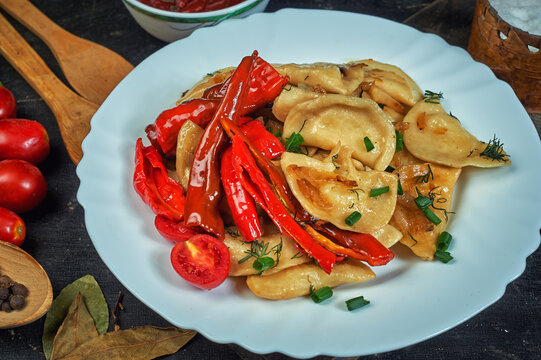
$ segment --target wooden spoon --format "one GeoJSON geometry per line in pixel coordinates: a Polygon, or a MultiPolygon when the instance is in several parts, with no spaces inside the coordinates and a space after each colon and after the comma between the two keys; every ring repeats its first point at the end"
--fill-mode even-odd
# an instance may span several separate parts
{"type": "Polygon", "coordinates": [[[10,312],[0,312],[0,329],[12,328],[24,325],[30,323],[39,319],[47,312],[51,305],[53,298],[53,293],[51,283],[46,273],[39,263],[31,256],[23,250],[16,246],[6,242],[0,241],[0,274],[9,276],[14,281],[22,284],[26,286],[29,292],[26,298],[26,304],[23,309],[10,312]]]}
{"type": "Polygon", "coordinates": [[[97,104],[101,104],[118,83],[132,70],[133,66],[118,54],[102,46],[71,34],[57,25],[27,0],[0,0],[0,6],[16,19],[42,39],[52,51],[71,86],[82,96],[88,100],[97,104]]]}
{"type": "Polygon", "coordinates": [[[45,101],[55,116],[60,128],[61,134],[69,155],[75,164],[79,163],[83,154],[81,147],[82,142],[90,130],[90,120],[99,106],[82,98],[73,92],[58,79],[39,56],[2,15],[0,15],[0,52],[37,92],[45,101]]]}

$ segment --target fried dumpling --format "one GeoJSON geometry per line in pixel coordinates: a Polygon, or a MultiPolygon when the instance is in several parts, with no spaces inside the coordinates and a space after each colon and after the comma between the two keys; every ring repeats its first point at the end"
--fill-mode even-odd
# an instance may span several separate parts
{"type": "Polygon", "coordinates": [[[395,152],[396,142],[395,130],[391,120],[376,103],[370,100],[347,96],[327,94],[319,96],[315,99],[303,102],[295,106],[289,113],[284,124],[283,133],[283,138],[288,139],[294,132],[302,135],[305,146],[313,146],[327,150],[333,149],[339,142],[343,145],[353,149],[353,157],[373,169],[384,170],[390,162],[395,152]],[[375,147],[368,152],[365,143],[366,137],[375,147]]]}
{"type": "Polygon", "coordinates": [[[277,119],[284,122],[292,108],[293,108],[298,104],[310,100],[314,99],[321,95],[320,93],[313,91],[309,89],[305,89],[295,86],[288,84],[282,91],[279,96],[275,99],[273,103],[272,112],[277,119]]]}
{"type": "Polygon", "coordinates": [[[484,143],[480,141],[463,128],[460,122],[454,117],[446,113],[441,104],[422,101],[414,106],[403,120],[407,125],[403,133],[404,143],[407,149],[416,157],[428,162],[460,168],[465,166],[488,167],[510,166],[511,162],[501,146],[497,142],[484,143]]]}
{"type": "Polygon", "coordinates": [[[348,283],[360,283],[375,278],[375,274],[369,267],[362,263],[352,260],[347,260],[336,264],[331,274],[325,273],[319,266],[312,262],[305,264],[294,266],[274,274],[265,276],[247,276],[247,285],[252,292],[256,295],[263,298],[275,300],[280,300],[289,299],[310,294],[311,289],[319,289],[326,286],[333,287],[348,283]]]}
{"type": "Polygon", "coordinates": [[[360,84],[363,80],[363,71],[360,71],[361,67],[355,64],[343,66],[327,63],[316,63],[312,64],[288,64],[276,66],[277,70],[280,74],[289,76],[289,83],[301,87],[311,88],[317,92],[324,92],[347,95],[351,94],[360,84]]]}
{"type": "Polygon", "coordinates": [[[281,168],[293,193],[303,207],[313,216],[319,219],[327,221],[342,229],[357,232],[369,233],[378,230],[388,223],[394,211],[397,193],[397,176],[384,171],[359,171],[339,159],[346,159],[348,153],[344,150],[339,152],[331,153],[327,159],[320,161],[302,154],[290,153],[283,153],[281,161],[281,168]],[[347,225],[346,218],[356,211],[361,214],[361,218],[353,224],[347,225]],[[388,187],[388,191],[378,196],[371,196],[371,190],[388,187]]]}
{"type": "Polygon", "coordinates": [[[424,163],[426,164],[408,165],[396,169],[404,194],[398,196],[395,212],[390,223],[402,232],[403,236],[400,241],[407,246],[419,257],[426,260],[433,260],[439,235],[445,230],[451,209],[453,190],[459,176],[461,169],[424,163]],[[420,193],[430,199],[433,205],[428,208],[442,221],[437,225],[431,222],[419,208],[415,202],[420,193]]]}

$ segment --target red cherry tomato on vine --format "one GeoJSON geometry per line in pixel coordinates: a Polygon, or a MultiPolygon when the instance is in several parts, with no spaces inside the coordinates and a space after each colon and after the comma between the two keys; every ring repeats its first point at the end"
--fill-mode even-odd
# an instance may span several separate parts
{"type": "Polygon", "coordinates": [[[0,207],[5,207],[17,213],[22,213],[31,210],[41,203],[45,197],[47,190],[47,184],[40,170],[32,164],[23,160],[11,160],[6,160],[0,161],[0,207]]]}
{"type": "Polygon", "coordinates": [[[2,207],[0,207],[0,240],[8,242],[13,244],[17,246],[21,246],[25,238],[26,232],[26,227],[23,221],[17,214],[10,210],[2,207]]]}
{"type": "Polygon", "coordinates": [[[43,126],[38,122],[32,120],[22,119],[0,119],[0,160],[9,159],[16,159],[25,160],[35,165],[40,163],[47,157],[50,148],[49,143],[49,138],[47,133],[43,126]]]}
{"type": "Polygon", "coordinates": [[[228,248],[221,240],[206,234],[198,234],[183,242],[178,242],[173,248],[171,254],[171,261],[174,269],[180,276],[193,285],[202,289],[211,289],[216,287],[222,283],[229,274],[230,266],[230,256],[228,248]]]}
{"type": "Polygon", "coordinates": [[[16,102],[14,97],[10,90],[4,87],[0,81],[0,119],[7,118],[16,118],[16,102]]]}

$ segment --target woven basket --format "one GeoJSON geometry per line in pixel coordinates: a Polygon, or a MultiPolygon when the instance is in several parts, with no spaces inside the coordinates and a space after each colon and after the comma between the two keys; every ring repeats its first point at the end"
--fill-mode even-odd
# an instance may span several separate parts
{"type": "Polygon", "coordinates": [[[468,47],[468,51],[475,60],[485,63],[492,69],[497,77],[509,83],[528,112],[533,113],[541,113],[541,51],[535,52],[530,51],[528,45],[541,49],[541,36],[533,35],[512,26],[500,18],[496,10],[485,0],[477,0],[475,12],[468,47]]]}

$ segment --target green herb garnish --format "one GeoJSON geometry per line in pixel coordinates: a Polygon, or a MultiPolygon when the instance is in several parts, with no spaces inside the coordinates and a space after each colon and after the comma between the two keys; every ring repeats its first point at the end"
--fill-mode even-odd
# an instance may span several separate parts
{"type": "Polygon", "coordinates": [[[439,104],[441,99],[443,98],[443,94],[442,92],[436,93],[429,90],[426,90],[424,94],[425,99],[424,101],[428,103],[432,103],[439,104]]]}
{"type": "Polygon", "coordinates": [[[365,306],[369,304],[370,302],[363,297],[365,296],[361,296],[354,298],[350,299],[345,302],[347,307],[348,311],[352,311],[365,306]]]}
{"type": "Polygon", "coordinates": [[[427,183],[431,180],[430,179],[434,180],[434,175],[430,166],[430,164],[428,164],[428,171],[425,175],[417,176],[416,178],[416,182],[421,183],[427,183]]]}
{"type": "Polygon", "coordinates": [[[256,271],[261,272],[274,266],[275,262],[273,258],[269,257],[265,256],[267,257],[262,257],[255,260],[254,261],[252,266],[256,271]]]}
{"type": "Polygon", "coordinates": [[[389,192],[389,186],[384,186],[386,187],[382,187],[373,189],[370,190],[370,197],[375,197],[389,192]]]}
{"type": "Polygon", "coordinates": [[[499,139],[494,135],[493,139],[489,140],[489,141],[485,149],[481,152],[480,156],[484,156],[497,161],[505,161],[503,162],[509,161],[509,155],[505,154],[503,147],[503,143],[501,143],[499,139]]]}
{"type": "Polygon", "coordinates": [[[398,179],[397,193],[398,195],[402,195],[404,194],[402,186],[400,179],[398,179]]]}
{"type": "Polygon", "coordinates": [[[338,157],[340,155],[336,154],[334,155],[333,155],[331,159],[332,163],[335,167],[335,169],[340,169],[340,166],[336,165],[335,161],[338,157]]]}
{"type": "Polygon", "coordinates": [[[403,150],[403,135],[399,132],[395,130],[396,138],[396,145],[395,152],[399,152],[403,150]]]}
{"type": "Polygon", "coordinates": [[[352,226],[361,219],[362,215],[362,214],[357,211],[355,211],[349,215],[345,220],[345,222],[348,226],[352,226]]]}
{"type": "Polygon", "coordinates": [[[332,289],[330,287],[326,286],[315,291],[311,291],[310,295],[312,299],[315,303],[320,303],[323,301],[332,297],[333,293],[332,289]]]}
{"type": "Polygon", "coordinates": [[[374,149],[374,145],[373,144],[367,135],[363,140],[364,140],[365,147],[367,152],[369,152],[374,149]]]}

